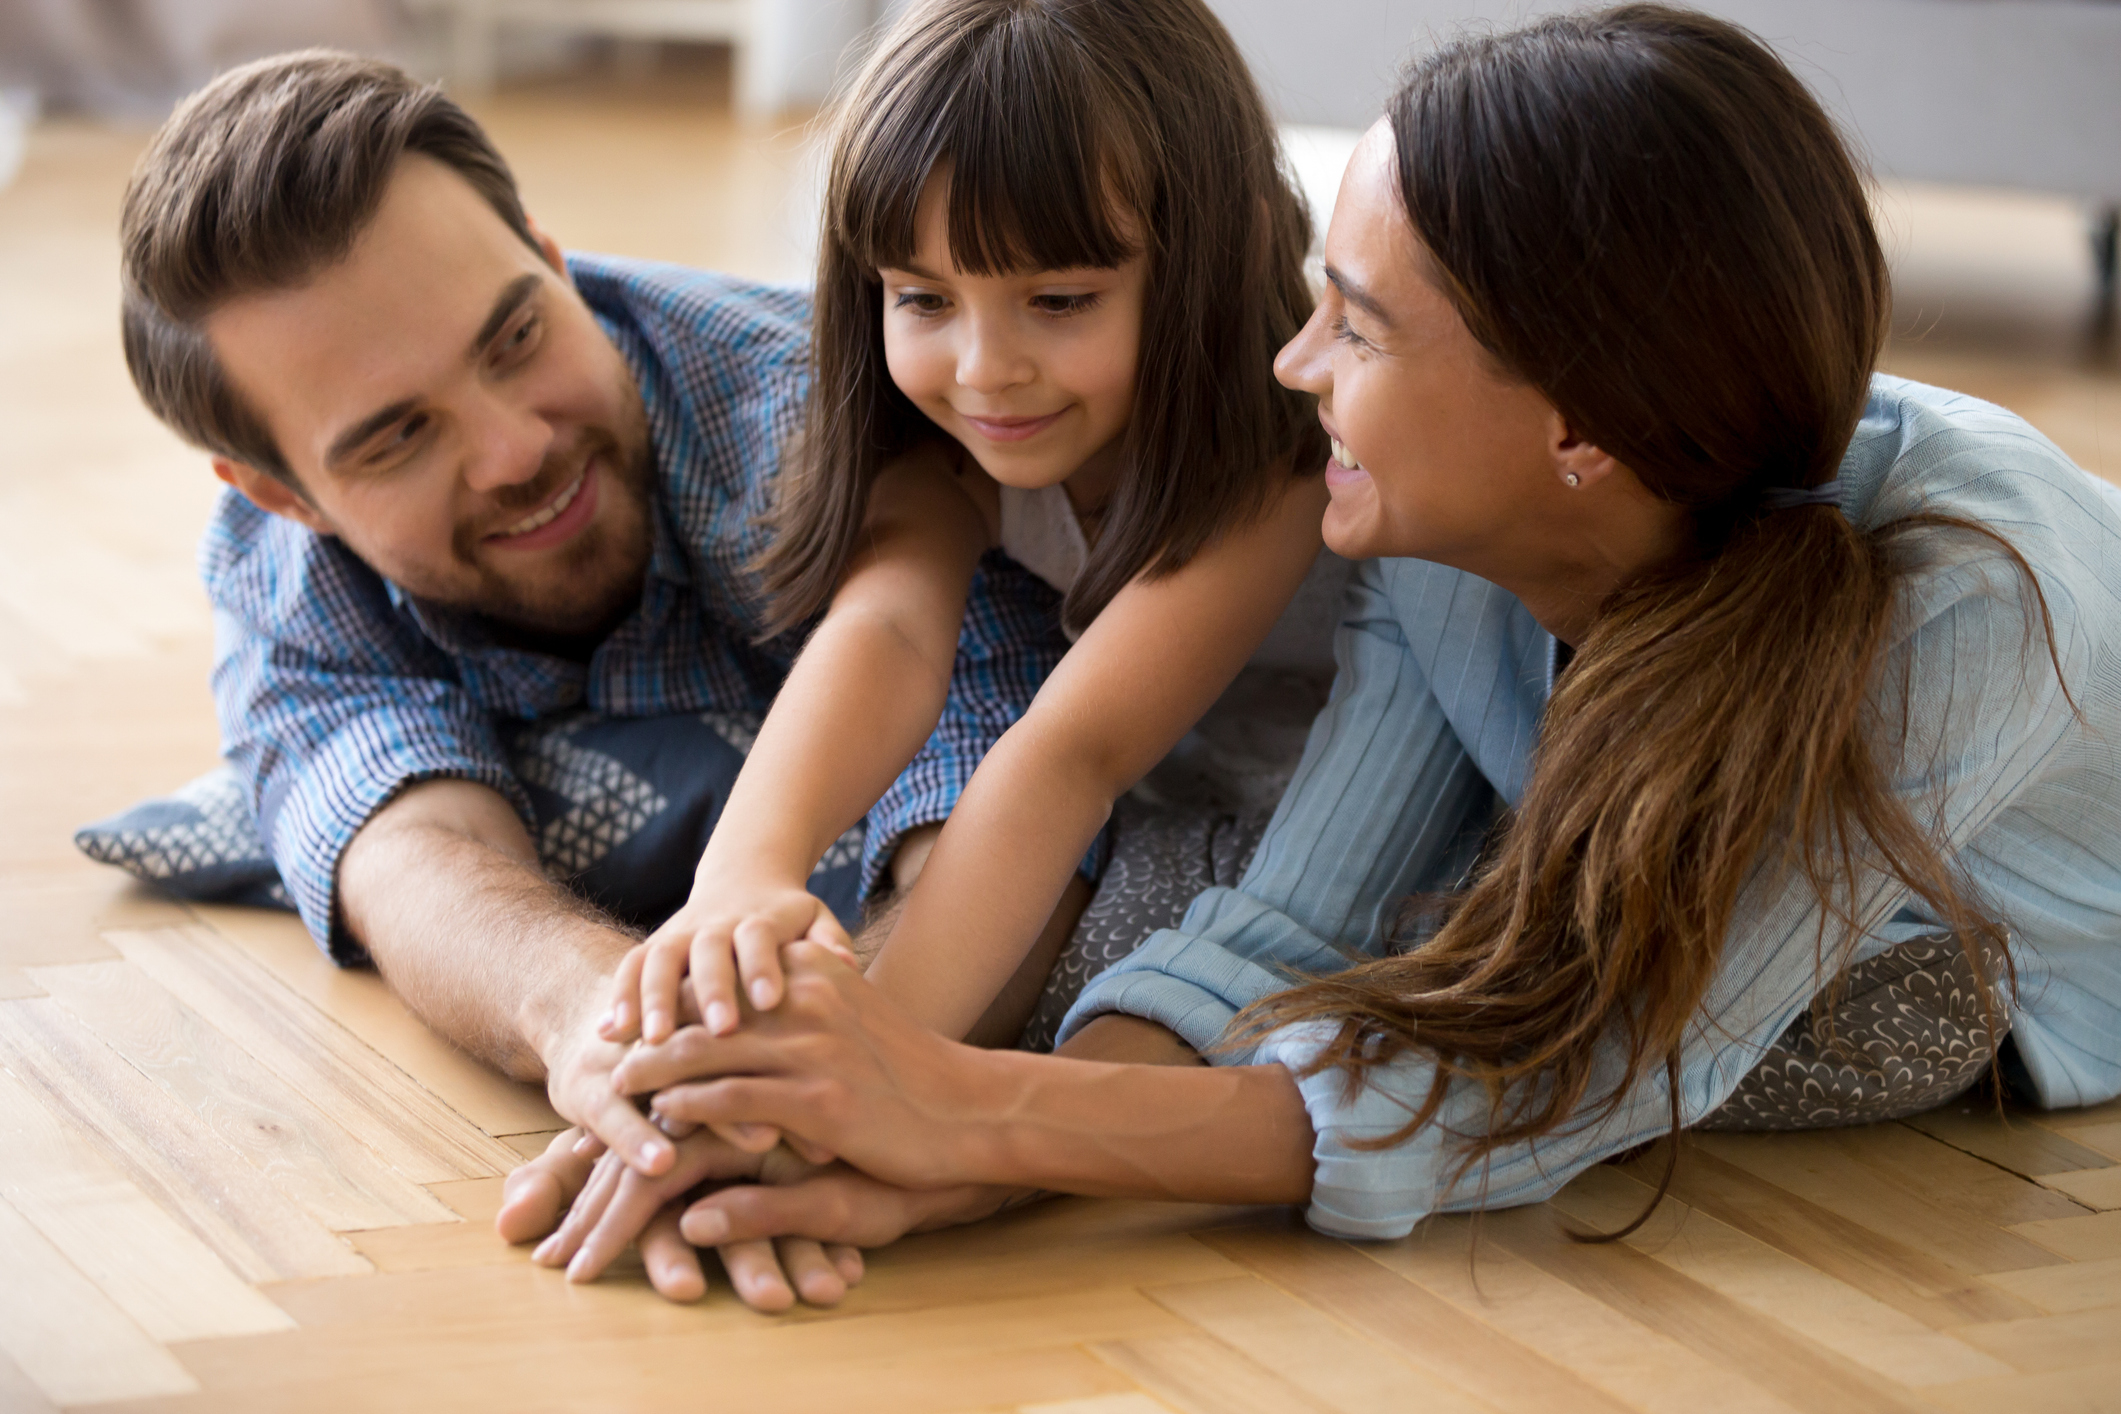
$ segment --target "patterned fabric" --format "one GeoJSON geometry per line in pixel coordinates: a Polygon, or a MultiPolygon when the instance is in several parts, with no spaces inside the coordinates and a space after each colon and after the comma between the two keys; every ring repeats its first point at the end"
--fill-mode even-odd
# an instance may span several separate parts
{"type": "MultiPolygon", "coordinates": [[[[578,255],[568,263],[577,287],[633,371],[644,398],[655,459],[652,557],[642,601],[585,663],[499,646],[477,618],[416,601],[379,577],[341,545],[224,493],[202,545],[202,571],[217,617],[215,688],[226,754],[246,787],[265,843],[310,931],[343,963],[361,960],[361,949],[335,930],[334,883],[339,855],[364,822],[407,783],[441,775],[479,781],[502,793],[535,825],[529,790],[509,764],[503,736],[517,725],[583,709],[604,718],[764,712],[792,660],[800,634],[758,643],[752,579],[743,568],[756,552],[778,452],[797,427],[807,386],[807,295],[673,266],[578,255]]],[[[1001,556],[990,554],[974,582],[945,720],[908,774],[870,813],[863,877],[873,880],[905,830],[946,817],[981,755],[1022,713],[1064,649],[1050,592],[1001,556]]]]}
{"type": "MultiPolygon", "coordinates": [[[[1988,1070],[2010,1022],[1999,1002],[1993,1036],[1984,1015],[1984,989],[1956,938],[1947,935],[1913,940],[1850,968],[1838,989],[1826,989],[1790,1025],[1726,1101],[1694,1127],[1706,1130],[1797,1130],[1863,1124],[1904,1117],[1940,1106],[1971,1088],[1988,1070]]],[[[1987,950],[1982,961],[1991,978],[2003,976],[2001,955],[1987,950]]]]}
{"type": "MultiPolygon", "coordinates": [[[[757,730],[756,714],[691,714],[671,717],[603,718],[577,711],[517,727],[504,744],[510,769],[530,800],[535,842],[546,871],[629,925],[652,928],[683,902],[699,857],[757,730]]],[[[161,800],[152,800],[76,833],[76,844],[88,854],[186,898],[284,908],[293,906],[257,829],[244,783],[225,766],[161,800]]],[[[832,845],[808,884],[851,928],[858,923],[862,828],[858,824],[832,845]]]]}

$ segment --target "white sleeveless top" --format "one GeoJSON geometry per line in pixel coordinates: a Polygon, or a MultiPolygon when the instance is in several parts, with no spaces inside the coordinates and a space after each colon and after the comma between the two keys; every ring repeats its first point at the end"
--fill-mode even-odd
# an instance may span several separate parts
{"type": "MultiPolygon", "coordinates": [[[[1028,490],[1000,485],[1000,547],[1013,560],[1065,595],[1088,564],[1089,545],[1062,484],[1028,490]]],[[[1340,617],[1341,601],[1352,567],[1350,562],[1324,549],[1278,621],[1249,661],[1254,667],[1330,673],[1335,669],[1331,642],[1340,617]]],[[[1063,627],[1072,643],[1079,635],[1063,627]]]]}

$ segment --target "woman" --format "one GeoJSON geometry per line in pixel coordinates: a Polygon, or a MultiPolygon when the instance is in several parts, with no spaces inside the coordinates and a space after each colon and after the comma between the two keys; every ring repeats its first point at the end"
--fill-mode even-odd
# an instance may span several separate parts
{"type": "MultiPolygon", "coordinates": [[[[2111,494],[2005,411],[1872,373],[1887,318],[1887,279],[1859,174],[1821,108],[1770,52],[1740,30],[1695,14],[1639,5],[1459,42],[1415,66],[1350,165],[1325,249],[1330,290],[1277,371],[1317,397],[1335,449],[1325,540],[1363,565],[1341,633],[1338,685],[1251,870],[1092,984],[1069,1017],[1059,1057],[976,1052],[920,1031],[840,962],[796,949],[789,1002],[725,1039],[694,1029],[628,1060],[620,1077],[670,1122],[771,1125],[845,1165],[788,1187],[727,1187],[692,1206],[680,1229],[698,1244],[786,1233],[866,1244],[988,1211],[1023,1189],[1229,1201],[1303,1201],[1327,1233],[1389,1238],[1433,1211],[1536,1202],[1596,1160],[1717,1112],[1822,987],[1831,1005],[1851,972],[1951,957],[1971,984],[1970,1050],[1942,1090],[1972,1083],[2007,1024],[2016,1083],[2041,1105],[2091,1104],[2121,1092],[2121,683],[2111,668],[2121,617],[2121,515],[2111,494]]],[[[698,1140],[675,1175],[578,1205],[567,1242],[603,1215],[598,1257],[696,1178],[740,1168],[698,1140]]],[[[549,1225],[557,1191],[548,1171],[512,1189],[512,1224],[549,1225]]],[[[1871,1115],[1936,1096],[1888,1077],[1871,1115]]]]}

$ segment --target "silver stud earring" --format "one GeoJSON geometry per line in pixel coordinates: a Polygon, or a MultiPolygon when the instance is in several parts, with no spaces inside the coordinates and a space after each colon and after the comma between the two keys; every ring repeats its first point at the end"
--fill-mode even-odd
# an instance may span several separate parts
{"type": "Polygon", "coordinates": [[[1577,473],[1571,472],[1565,474],[1564,478],[1565,484],[1572,488],[1580,486],[1580,477],[1577,473]]]}

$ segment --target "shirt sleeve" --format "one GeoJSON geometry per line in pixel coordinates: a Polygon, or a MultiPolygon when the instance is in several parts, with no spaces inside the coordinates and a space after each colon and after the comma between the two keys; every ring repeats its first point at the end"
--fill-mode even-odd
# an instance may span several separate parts
{"type": "MultiPolygon", "coordinates": [[[[217,556],[210,537],[205,575],[215,606],[216,647],[213,683],[225,754],[249,790],[263,839],[306,926],[336,963],[357,966],[368,956],[336,920],[336,872],[345,848],[370,817],[408,783],[444,775],[479,781],[504,795],[530,825],[530,800],[512,773],[486,713],[448,676],[446,658],[420,643],[391,607],[379,580],[332,542],[304,543],[275,525],[251,524],[257,540],[242,557],[217,556]]],[[[229,529],[225,513],[215,532],[229,529]]]]}
{"type": "MultiPolygon", "coordinates": [[[[1237,1011],[1302,975],[1336,971],[1356,953],[1375,953],[1391,906],[1409,893],[1445,886],[1473,859],[1483,786],[1400,637],[1371,565],[1363,567],[1338,642],[1340,681],[1257,858],[1238,889],[1203,893],[1180,924],[1092,983],[1063,1026],[1064,1037],[1099,1012],[1121,1011],[1161,1022],[1218,1063],[1283,1063],[1295,1073],[1315,1130],[1316,1173],[1309,1222],[1334,1236],[1401,1237],[1428,1213],[1541,1201],[1593,1162],[1667,1131],[1672,1108],[1661,1066],[1639,1077],[1609,1116],[1586,1116],[1534,1142],[1503,1146],[1463,1176],[1455,1134],[1481,1133],[1491,1116],[1486,1092],[1464,1081],[1450,1084],[1436,1120],[1395,1147],[1366,1148],[1400,1130],[1428,1093],[1433,1065],[1412,1053],[1370,1072],[1357,1088],[1338,1069],[1306,1074],[1330,1028],[1284,1028],[1246,1052],[1212,1049],[1237,1011]]],[[[1963,854],[2042,770],[2076,720],[2046,659],[2013,568],[1990,559],[1936,579],[1886,667],[1883,681],[1908,683],[1909,745],[1895,778],[1922,818],[1938,818],[1949,843],[1963,854]]],[[[1698,1023],[1682,1046],[1680,1119],[1691,1124],[1719,1104],[1819,986],[1819,903],[1802,882],[1761,871],[1746,890],[1698,1023]]],[[[1893,919],[1861,943],[1858,958],[1936,926],[1906,907],[1897,884],[1873,871],[1855,880],[1859,917],[1893,919]]],[[[1592,1094],[1610,1095],[1621,1071],[1617,1045],[1601,1056],[1592,1094]]],[[[2056,613],[2065,666],[2074,648],[2067,614],[2056,613]]]]}
{"type": "MultiPolygon", "coordinates": [[[[879,886],[902,837],[911,830],[947,819],[986,752],[1021,718],[1069,646],[1059,626],[1060,594],[996,549],[983,555],[970,589],[946,703],[934,733],[866,817],[861,889],[865,899],[879,886]]],[[[1083,862],[1082,871],[1094,879],[1102,859],[1103,835],[1083,862]]]]}

